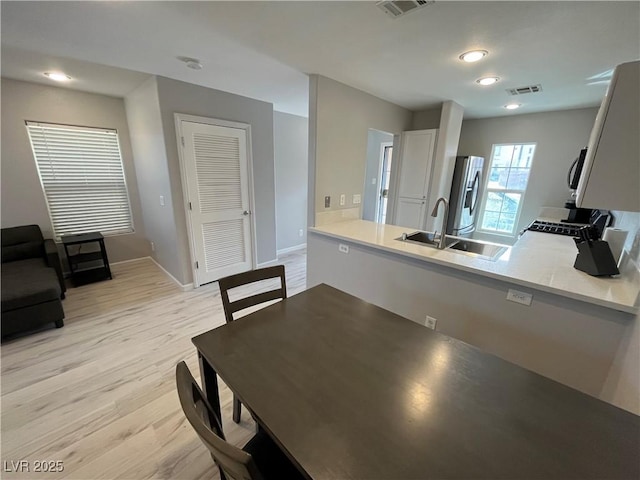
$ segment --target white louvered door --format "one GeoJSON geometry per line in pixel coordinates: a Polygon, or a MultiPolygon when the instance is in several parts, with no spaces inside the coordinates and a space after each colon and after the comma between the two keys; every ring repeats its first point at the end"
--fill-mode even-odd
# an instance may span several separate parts
{"type": "Polygon", "coordinates": [[[184,142],[183,149],[183,158],[189,196],[193,248],[197,263],[195,283],[200,285],[214,281],[225,276],[250,270],[253,265],[252,252],[251,217],[249,191],[247,144],[246,131],[242,129],[182,121],[181,125],[184,142]]]}

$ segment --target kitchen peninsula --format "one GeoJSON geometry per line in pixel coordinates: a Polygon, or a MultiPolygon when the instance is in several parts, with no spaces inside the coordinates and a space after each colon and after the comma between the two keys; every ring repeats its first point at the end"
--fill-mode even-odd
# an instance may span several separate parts
{"type": "Polygon", "coordinates": [[[627,323],[634,320],[640,287],[637,271],[612,278],[595,278],[572,268],[577,251],[572,238],[528,232],[494,262],[461,253],[398,241],[402,234],[412,232],[404,228],[356,220],[310,228],[308,238],[308,288],[320,283],[326,283],[423,324],[427,315],[438,320],[436,329],[531,370],[595,396],[599,395],[627,323]],[[510,288],[533,296],[530,307],[506,300],[510,288]]]}

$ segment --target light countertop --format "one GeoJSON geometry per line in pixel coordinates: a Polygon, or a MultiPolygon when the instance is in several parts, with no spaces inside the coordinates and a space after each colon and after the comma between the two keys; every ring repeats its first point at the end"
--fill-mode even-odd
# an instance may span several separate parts
{"type": "Polygon", "coordinates": [[[495,262],[448,250],[439,250],[431,247],[395,240],[404,233],[410,233],[416,230],[360,220],[333,223],[308,229],[312,233],[323,235],[413,258],[417,260],[432,263],[488,277],[629,313],[637,313],[640,296],[640,276],[635,268],[616,277],[593,277],[572,267],[578,252],[572,237],[535,232],[527,232],[495,262]]]}

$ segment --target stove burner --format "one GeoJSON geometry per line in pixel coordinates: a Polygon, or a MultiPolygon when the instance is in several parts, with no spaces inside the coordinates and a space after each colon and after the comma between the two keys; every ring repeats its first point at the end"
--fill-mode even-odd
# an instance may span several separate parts
{"type": "Polygon", "coordinates": [[[576,232],[585,225],[573,225],[564,223],[560,223],[548,222],[536,220],[529,226],[526,230],[555,234],[574,237],[580,235],[576,232]]]}

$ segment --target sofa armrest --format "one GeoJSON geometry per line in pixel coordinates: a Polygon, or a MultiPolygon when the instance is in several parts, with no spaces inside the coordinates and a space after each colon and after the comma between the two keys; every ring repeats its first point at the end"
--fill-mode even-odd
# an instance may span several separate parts
{"type": "Polygon", "coordinates": [[[61,290],[63,293],[66,291],[66,287],[63,274],[60,260],[57,247],[54,241],[50,239],[45,239],[44,242],[45,252],[47,265],[55,270],[60,284],[61,290]]]}

